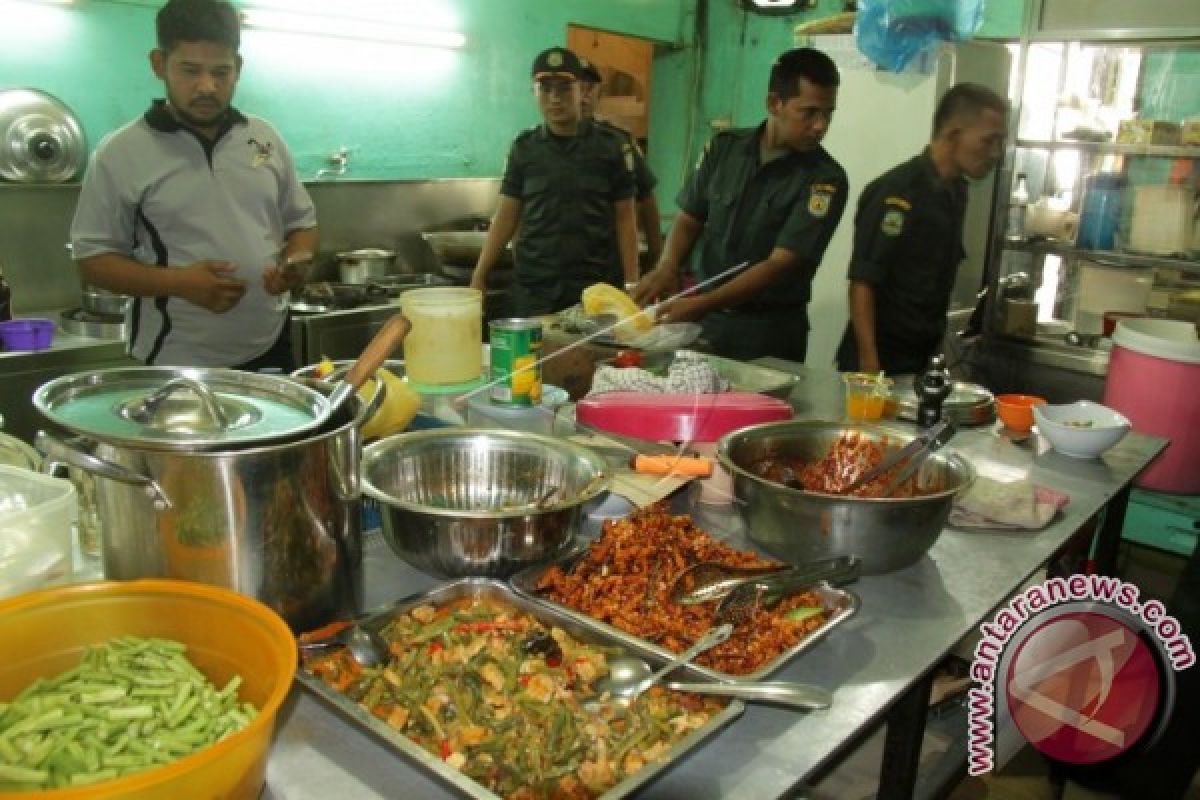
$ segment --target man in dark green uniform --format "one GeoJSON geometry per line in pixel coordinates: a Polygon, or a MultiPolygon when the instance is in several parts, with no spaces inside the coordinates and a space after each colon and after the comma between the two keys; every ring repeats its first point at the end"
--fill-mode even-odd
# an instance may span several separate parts
{"type": "Polygon", "coordinates": [[[580,61],[572,51],[556,47],[540,53],[533,64],[534,89],[544,123],[518,134],[510,150],[500,191],[500,201],[470,283],[473,288],[484,289],[489,272],[508,242],[516,235],[513,298],[514,313],[523,316],[551,313],[578,303],[583,289],[598,281],[620,286],[637,280],[638,272],[634,196],[633,157],[622,136],[581,119],[580,61]]]}
{"type": "Polygon", "coordinates": [[[785,52],[772,66],[766,100],[767,119],[756,128],[721,132],[709,142],[698,165],[677,198],[679,210],[658,266],[639,283],[633,297],[642,304],[659,297],[658,319],[668,321],[702,320],[706,339],[717,354],[738,359],[774,356],[800,362],[805,359],[808,329],[807,311],[812,279],[844,209],[847,195],[846,173],[821,146],[835,109],[839,74],[829,57],[807,47],[785,52]],[[696,294],[671,300],[679,288],[681,268],[699,239],[704,238],[694,270],[703,287],[696,294]],[[745,266],[731,275],[730,267],[745,266]]]}
{"type": "Polygon", "coordinates": [[[1001,158],[1006,137],[1008,104],[1003,97],[983,86],[963,82],[946,91],[935,112],[931,143],[921,154],[883,174],[864,189],[856,212],[853,250],[848,272],[850,321],[836,356],[839,370],[899,374],[920,372],[938,349],[945,331],[946,316],[958,266],[965,254],[961,242],[967,198],[967,179],[979,180],[988,175],[1001,158]]]}
{"type": "Polygon", "coordinates": [[[617,133],[625,138],[626,145],[633,154],[634,166],[636,211],[638,229],[645,237],[649,263],[656,264],[662,252],[663,240],[661,229],[661,216],[654,190],[658,181],[649,167],[644,154],[631,133],[609,122],[595,117],[596,108],[599,102],[603,78],[598,68],[587,59],[581,56],[580,61],[582,67],[581,90],[581,107],[583,118],[617,133]]]}

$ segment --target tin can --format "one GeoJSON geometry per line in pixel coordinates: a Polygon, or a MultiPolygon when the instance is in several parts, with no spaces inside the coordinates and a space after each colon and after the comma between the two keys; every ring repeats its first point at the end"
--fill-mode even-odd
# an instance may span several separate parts
{"type": "Polygon", "coordinates": [[[500,404],[518,406],[532,406],[540,403],[542,389],[540,361],[543,348],[543,327],[541,322],[534,319],[512,318],[489,322],[490,336],[490,362],[492,386],[491,401],[500,404]]]}

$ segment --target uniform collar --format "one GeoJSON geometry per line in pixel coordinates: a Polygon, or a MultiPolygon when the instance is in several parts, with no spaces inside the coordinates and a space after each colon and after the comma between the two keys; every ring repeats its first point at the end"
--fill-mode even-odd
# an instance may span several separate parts
{"type": "Polygon", "coordinates": [[[925,176],[931,188],[937,191],[949,191],[955,193],[966,190],[967,180],[961,175],[949,183],[943,180],[937,170],[933,160],[930,147],[926,146],[922,153],[914,159],[925,176]]]}
{"type": "Polygon", "coordinates": [[[822,149],[819,145],[811,151],[798,151],[790,149],[783,155],[765,164],[760,164],[760,144],[766,132],[766,119],[755,128],[745,129],[747,134],[742,143],[746,155],[756,166],[766,166],[772,164],[798,162],[804,163],[817,158],[822,149]]]}
{"type": "MultiPolygon", "coordinates": [[[[151,128],[164,133],[171,133],[183,130],[191,130],[174,116],[168,108],[165,99],[159,98],[153,101],[151,107],[144,113],[144,119],[151,128]]],[[[231,105],[226,111],[222,119],[214,140],[218,140],[236,124],[245,124],[249,121],[243,114],[231,105]]]]}
{"type": "MultiPolygon", "coordinates": [[[[542,139],[559,138],[574,138],[572,137],[563,137],[552,133],[547,125],[544,122],[538,126],[538,134],[542,139]]],[[[576,132],[575,137],[580,137],[585,135],[590,131],[594,124],[591,120],[581,119],[576,132]]]]}

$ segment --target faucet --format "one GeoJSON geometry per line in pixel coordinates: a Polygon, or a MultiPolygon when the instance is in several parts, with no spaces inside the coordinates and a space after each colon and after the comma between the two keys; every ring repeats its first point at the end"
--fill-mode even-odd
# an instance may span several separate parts
{"type": "Polygon", "coordinates": [[[344,175],[348,168],[349,150],[344,144],[331,154],[328,158],[328,163],[332,166],[320,168],[315,174],[314,179],[319,180],[325,177],[335,177],[344,175]]]}

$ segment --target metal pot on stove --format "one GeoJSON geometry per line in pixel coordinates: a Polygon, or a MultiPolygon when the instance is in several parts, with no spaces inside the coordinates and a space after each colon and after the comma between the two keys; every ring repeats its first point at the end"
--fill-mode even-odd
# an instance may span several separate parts
{"type": "Polygon", "coordinates": [[[327,385],[221,369],[142,367],[69,375],[43,385],[34,393],[34,406],[51,422],[78,435],[66,441],[40,432],[36,443],[50,464],[65,464],[95,475],[97,505],[105,535],[102,553],[107,578],[169,577],[222,585],[263,600],[300,631],[358,612],[363,597],[359,475],[360,427],[375,409],[355,396],[340,406],[330,402],[327,385]]]}
{"type": "Polygon", "coordinates": [[[365,284],[384,277],[389,274],[397,254],[393,250],[375,249],[360,249],[337,253],[336,258],[341,282],[348,284],[365,284]]]}

